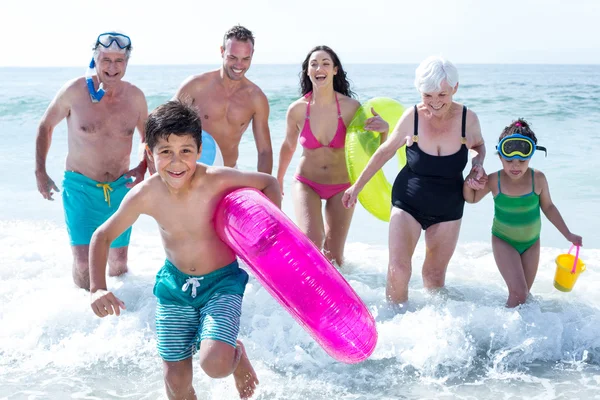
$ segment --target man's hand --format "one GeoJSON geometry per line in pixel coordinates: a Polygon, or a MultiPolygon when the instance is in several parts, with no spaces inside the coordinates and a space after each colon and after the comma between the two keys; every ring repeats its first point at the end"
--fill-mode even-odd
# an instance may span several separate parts
{"type": "Polygon", "coordinates": [[[143,181],[147,167],[146,161],[144,160],[136,167],[126,173],[125,176],[127,178],[134,178],[134,181],[126,184],[127,189],[128,188],[132,188],[139,183],[143,181]]]}
{"type": "Polygon", "coordinates": [[[38,190],[42,195],[46,199],[51,201],[55,200],[52,198],[53,192],[58,192],[60,191],[52,179],[48,175],[45,171],[37,171],[35,172],[38,190]]]}

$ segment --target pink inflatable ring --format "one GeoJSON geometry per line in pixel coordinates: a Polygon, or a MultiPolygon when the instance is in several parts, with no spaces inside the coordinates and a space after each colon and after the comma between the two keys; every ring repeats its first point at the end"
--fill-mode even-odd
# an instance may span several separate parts
{"type": "Polygon", "coordinates": [[[215,213],[215,226],[219,237],[232,248],[237,255],[244,260],[255,277],[266,289],[322,347],[334,359],[347,363],[358,363],[369,357],[375,348],[377,340],[376,324],[371,314],[356,293],[337,270],[287,216],[259,191],[254,189],[239,189],[227,195],[222,199],[215,213]]]}

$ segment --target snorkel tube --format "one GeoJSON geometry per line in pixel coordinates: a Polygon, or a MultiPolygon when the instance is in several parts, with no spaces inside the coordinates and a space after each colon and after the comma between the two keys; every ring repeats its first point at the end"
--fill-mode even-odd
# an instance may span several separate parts
{"type": "Polygon", "coordinates": [[[90,95],[91,100],[93,103],[97,103],[101,100],[105,93],[102,82],[100,82],[98,90],[95,89],[93,78],[93,75],[96,75],[95,68],[95,61],[93,56],[85,74],[88,91],[90,95]]]}

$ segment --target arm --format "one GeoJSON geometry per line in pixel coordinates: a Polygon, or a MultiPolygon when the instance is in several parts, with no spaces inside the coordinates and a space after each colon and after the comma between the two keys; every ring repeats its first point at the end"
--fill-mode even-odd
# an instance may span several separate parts
{"type": "Polygon", "coordinates": [[[258,154],[258,158],[257,171],[272,174],[273,162],[273,156],[270,132],[268,124],[269,110],[269,104],[265,95],[260,91],[258,96],[255,96],[255,101],[256,111],[252,120],[252,127],[258,154]]]}
{"type": "Polygon", "coordinates": [[[464,183],[463,188],[463,194],[464,198],[467,203],[476,203],[483,199],[487,194],[491,192],[491,185],[490,181],[492,180],[489,174],[483,188],[478,190],[471,188],[468,183],[469,179],[471,179],[476,175],[477,171],[472,171],[467,178],[464,183]]]}
{"type": "MultiPolygon", "coordinates": [[[[136,101],[138,113],[138,120],[136,124],[137,129],[140,135],[141,146],[143,146],[145,142],[145,123],[148,117],[148,106],[144,94],[139,90],[139,94],[136,98],[136,101]]],[[[127,184],[126,187],[131,188],[142,181],[148,168],[148,162],[146,152],[142,151],[140,155],[140,161],[138,165],[127,173],[125,177],[132,177],[136,179],[132,182],[127,184]]]]}
{"type": "Polygon", "coordinates": [[[190,105],[194,105],[194,99],[192,95],[196,80],[194,75],[186,79],[181,85],[178,89],[174,96],[171,100],[179,101],[186,104],[190,105]]]}
{"type": "Polygon", "coordinates": [[[285,175],[296,149],[298,141],[299,129],[295,115],[295,110],[294,105],[297,103],[293,103],[288,109],[286,117],[286,136],[282,144],[279,157],[279,163],[277,175],[277,179],[281,188],[283,194],[284,181],[285,175]]]}
{"type": "Polygon", "coordinates": [[[486,175],[483,167],[483,163],[486,155],[486,150],[484,140],[481,131],[481,127],[477,115],[473,112],[469,110],[466,118],[469,120],[467,128],[468,136],[467,140],[470,145],[469,148],[478,154],[472,159],[472,167],[470,172],[475,172],[475,174],[469,174],[470,178],[466,181],[470,187],[477,190],[482,189],[486,183],[480,180],[486,175]]]}
{"type": "Polygon", "coordinates": [[[216,168],[214,174],[221,187],[221,191],[227,191],[238,188],[246,187],[255,188],[263,192],[277,207],[281,209],[282,197],[280,188],[277,180],[272,175],[259,172],[248,172],[230,168],[216,168]]]}
{"type": "Polygon", "coordinates": [[[582,237],[578,235],[571,233],[558,209],[553,203],[550,195],[548,182],[544,174],[541,171],[535,170],[535,186],[541,188],[540,197],[540,206],[544,214],[547,218],[559,231],[567,240],[578,246],[582,246],[582,237]]]}
{"type": "Polygon", "coordinates": [[[35,172],[38,190],[46,200],[52,200],[52,189],[58,193],[59,189],[48,175],[46,169],[46,160],[50,148],[53,131],[56,126],[65,118],[70,114],[70,108],[69,87],[73,84],[71,83],[64,86],[57,94],[49,106],[42,118],[39,124],[36,140],[36,161],[35,172]]]}
{"type": "Polygon", "coordinates": [[[106,267],[110,245],[115,239],[135,222],[141,213],[143,202],[141,190],[139,190],[144,188],[140,185],[135,188],[128,193],[123,200],[118,209],[109,219],[96,229],[91,239],[89,253],[89,267],[91,302],[91,306],[95,314],[100,317],[115,313],[116,315],[120,315],[120,308],[125,308],[123,303],[110,292],[107,291],[106,276],[106,267]]]}
{"type": "Polygon", "coordinates": [[[388,139],[387,134],[389,127],[381,117],[372,109],[374,117],[369,119],[365,123],[365,130],[378,130],[382,135],[382,140],[385,135],[386,139],[377,149],[367,164],[365,169],[358,178],[354,185],[360,191],[379,169],[381,169],[386,162],[396,154],[397,150],[406,144],[406,134],[409,122],[411,123],[409,116],[413,114],[414,110],[410,107],[402,116],[388,139]]]}

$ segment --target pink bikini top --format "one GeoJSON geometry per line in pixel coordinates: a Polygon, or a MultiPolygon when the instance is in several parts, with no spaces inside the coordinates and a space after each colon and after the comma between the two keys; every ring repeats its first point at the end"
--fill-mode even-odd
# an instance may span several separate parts
{"type": "Polygon", "coordinates": [[[344,148],[345,144],[346,127],[342,118],[337,93],[335,94],[338,116],[338,124],[336,132],[333,138],[327,146],[322,145],[314,135],[312,132],[310,125],[310,97],[312,96],[312,92],[305,94],[305,98],[309,99],[306,112],[305,122],[299,138],[299,142],[301,146],[307,149],[315,149],[323,147],[336,148],[344,148]]]}

